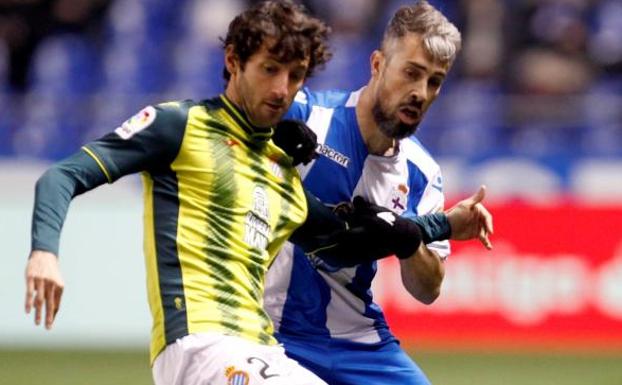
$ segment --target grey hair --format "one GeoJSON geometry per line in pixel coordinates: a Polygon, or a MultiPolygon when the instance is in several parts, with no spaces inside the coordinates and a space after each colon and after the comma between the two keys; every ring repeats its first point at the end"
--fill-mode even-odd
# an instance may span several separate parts
{"type": "Polygon", "coordinates": [[[461,35],[457,27],[448,20],[444,15],[425,0],[421,0],[411,6],[403,6],[398,9],[386,27],[382,44],[384,50],[390,40],[403,37],[408,32],[420,34],[423,39],[425,49],[433,58],[433,59],[442,63],[450,63],[454,61],[461,47],[461,35]]]}

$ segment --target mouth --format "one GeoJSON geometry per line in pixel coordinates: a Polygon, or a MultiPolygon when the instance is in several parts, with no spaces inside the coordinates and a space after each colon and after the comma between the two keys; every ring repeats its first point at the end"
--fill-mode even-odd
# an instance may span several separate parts
{"type": "Polygon", "coordinates": [[[419,122],[421,114],[420,110],[416,108],[408,106],[404,107],[401,107],[398,111],[399,116],[401,121],[407,124],[415,124],[419,122]]]}
{"type": "Polygon", "coordinates": [[[264,103],[268,108],[271,111],[275,113],[281,112],[284,108],[286,106],[282,103],[276,102],[264,102],[264,103]]]}

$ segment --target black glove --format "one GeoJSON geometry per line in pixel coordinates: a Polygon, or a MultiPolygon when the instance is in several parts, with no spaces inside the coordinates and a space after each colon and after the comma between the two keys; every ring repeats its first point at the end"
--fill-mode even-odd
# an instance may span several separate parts
{"type": "Polygon", "coordinates": [[[413,222],[407,219],[401,218],[385,208],[368,203],[359,197],[355,198],[354,204],[348,203],[337,206],[333,212],[313,196],[307,192],[307,198],[309,209],[309,215],[305,224],[295,231],[290,240],[302,248],[306,254],[319,258],[329,266],[338,268],[354,266],[363,263],[374,261],[394,254],[401,258],[407,258],[415,252],[421,242],[421,233],[418,226],[413,222]]]}
{"type": "MultiPolygon", "coordinates": [[[[369,232],[369,237],[370,247],[377,249],[381,253],[395,254],[398,258],[403,259],[410,257],[420,246],[422,239],[422,235],[421,230],[416,223],[408,219],[401,217],[384,207],[373,204],[365,201],[362,197],[358,196],[353,199],[353,209],[350,213],[344,210],[341,216],[349,225],[351,229],[362,228],[369,232]]],[[[377,256],[381,258],[389,254],[377,256]]]]}
{"type": "Polygon", "coordinates": [[[295,120],[282,120],[276,126],[272,138],[273,142],[292,158],[292,164],[295,166],[301,163],[306,164],[319,156],[315,151],[317,144],[317,136],[304,122],[295,120]]]}

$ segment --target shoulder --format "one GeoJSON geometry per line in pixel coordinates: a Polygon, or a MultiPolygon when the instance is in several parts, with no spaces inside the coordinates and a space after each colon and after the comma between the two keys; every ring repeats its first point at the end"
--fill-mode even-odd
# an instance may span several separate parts
{"type": "Polygon", "coordinates": [[[411,137],[405,139],[400,143],[402,152],[408,162],[415,166],[430,180],[434,179],[441,171],[440,166],[420,141],[412,135],[411,137]]]}
{"type": "Polygon", "coordinates": [[[319,91],[315,92],[304,86],[296,95],[288,114],[290,118],[294,118],[301,119],[306,121],[314,110],[333,110],[342,107],[354,107],[358,98],[358,91],[352,92],[353,91],[337,90],[319,91]]]}
{"type": "Polygon", "coordinates": [[[165,120],[170,123],[174,123],[183,124],[187,121],[188,115],[190,109],[199,104],[192,100],[184,100],[182,101],[171,101],[158,104],[153,107],[157,114],[157,118],[160,120],[165,120]]]}
{"type": "Polygon", "coordinates": [[[307,104],[311,106],[315,106],[327,108],[335,108],[348,105],[348,102],[351,98],[352,94],[355,94],[359,91],[351,92],[353,91],[337,90],[318,91],[316,92],[309,90],[306,86],[300,91],[298,92],[295,98],[295,102],[302,104],[307,104]]]}

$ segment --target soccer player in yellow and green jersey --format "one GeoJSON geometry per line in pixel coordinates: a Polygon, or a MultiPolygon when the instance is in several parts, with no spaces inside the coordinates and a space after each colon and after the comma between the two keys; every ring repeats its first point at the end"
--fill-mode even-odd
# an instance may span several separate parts
{"type": "Polygon", "coordinates": [[[144,183],[144,242],[149,300],[153,321],[151,351],[154,378],[157,384],[248,384],[325,384],[321,380],[286,357],[272,335],[272,323],[263,309],[264,274],[285,241],[307,216],[307,204],[298,174],[289,156],[271,140],[274,125],[280,120],[307,76],[330,57],[326,47],[327,27],[289,1],[270,1],[261,3],[237,16],[231,23],[224,42],[226,88],[224,94],[200,102],[186,101],[148,106],[111,133],[86,145],[76,154],[50,168],[37,182],[32,233],[32,250],[26,270],[27,293],[26,310],[35,309],[35,323],[40,323],[44,305],[46,328],[52,326],[64,287],[57,261],[60,233],[70,201],[75,196],[105,183],[112,183],[124,175],[141,172],[144,183]]]}

